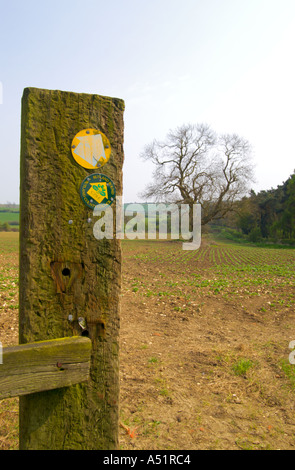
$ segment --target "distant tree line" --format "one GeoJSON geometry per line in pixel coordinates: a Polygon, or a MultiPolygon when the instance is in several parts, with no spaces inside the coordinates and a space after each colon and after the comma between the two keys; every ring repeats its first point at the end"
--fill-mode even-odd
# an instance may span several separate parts
{"type": "Polygon", "coordinates": [[[5,223],[0,223],[0,232],[2,232],[19,231],[18,224],[17,222],[3,222],[5,223]],[[17,225],[17,227],[11,227],[15,225],[17,225]]]}
{"type": "MultiPolygon", "coordinates": [[[[251,189],[249,196],[243,198],[236,203],[235,211],[221,221],[212,222],[216,228],[229,227],[232,231],[232,235],[239,236],[233,232],[237,230],[243,238],[253,242],[268,241],[278,243],[279,242],[295,245],[295,170],[294,173],[281,185],[275,189],[263,190],[257,193],[251,189]]],[[[224,228],[223,233],[227,231],[224,228]]]]}
{"type": "Polygon", "coordinates": [[[0,204],[0,212],[19,212],[19,205],[15,203],[8,203],[4,204],[0,204]]]}

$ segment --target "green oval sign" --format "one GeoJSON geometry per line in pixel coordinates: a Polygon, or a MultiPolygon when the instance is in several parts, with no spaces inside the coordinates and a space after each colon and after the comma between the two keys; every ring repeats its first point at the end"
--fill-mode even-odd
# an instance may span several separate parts
{"type": "Polygon", "coordinates": [[[97,173],[88,176],[84,179],[80,187],[80,195],[83,202],[88,208],[94,209],[97,205],[101,204],[105,204],[110,205],[114,202],[116,195],[116,190],[114,185],[111,179],[105,175],[97,173]]]}

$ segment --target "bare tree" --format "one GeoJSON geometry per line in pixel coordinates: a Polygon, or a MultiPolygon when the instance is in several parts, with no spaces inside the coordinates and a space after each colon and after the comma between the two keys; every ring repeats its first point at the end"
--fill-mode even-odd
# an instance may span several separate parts
{"type": "Polygon", "coordinates": [[[199,203],[202,207],[202,225],[206,224],[212,220],[221,218],[234,208],[235,201],[248,192],[248,185],[253,179],[253,166],[251,162],[251,147],[248,141],[235,134],[227,134],[218,136],[208,125],[202,124],[197,125],[187,124],[170,131],[163,142],[155,140],[145,147],[141,157],[154,163],[155,167],[152,181],[141,195],[148,200],[189,204],[199,203]]]}

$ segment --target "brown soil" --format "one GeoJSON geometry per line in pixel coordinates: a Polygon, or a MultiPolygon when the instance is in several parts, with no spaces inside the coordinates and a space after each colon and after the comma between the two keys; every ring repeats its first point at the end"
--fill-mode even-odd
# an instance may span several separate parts
{"type": "Polygon", "coordinates": [[[273,279],[272,288],[262,285],[250,289],[246,295],[242,289],[233,295],[225,290],[221,293],[213,294],[205,288],[193,290],[191,286],[184,283],[177,295],[145,295],[151,291],[155,294],[169,290],[166,285],[184,279],[192,279],[192,275],[199,272],[202,279],[213,279],[217,275],[207,258],[199,263],[178,263],[179,245],[167,242],[162,244],[161,251],[168,250],[175,255],[168,260],[153,258],[154,247],[151,242],[143,242],[137,246],[131,242],[125,247],[121,336],[121,449],[293,449],[295,443],[294,390],[280,367],[281,360],[288,359],[288,345],[294,336],[294,305],[277,310],[271,307],[266,309],[277,295],[282,299],[294,292],[294,277],[291,285],[280,287],[280,280],[273,279]],[[232,369],[240,360],[251,361],[252,367],[240,375],[232,369]],[[251,296],[259,289],[259,295],[251,296]]]}

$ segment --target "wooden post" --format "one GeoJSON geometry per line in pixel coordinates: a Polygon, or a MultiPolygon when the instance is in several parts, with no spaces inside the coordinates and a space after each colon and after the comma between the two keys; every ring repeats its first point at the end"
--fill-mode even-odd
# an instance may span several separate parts
{"type": "MultiPolygon", "coordinates": [[[[121,252],[120,241],[115,238],[98,240],[94,237],[93,228],[95,221],[92,210],[82,201],[80,190],[83,180],[94,173],[102,173],[112,180],[118,196],[122,194],[123,134],[123,118],[124,102],[120,99],[77,93],[26,88],[22,100],[20,214],[20,344],[83,334],[89,336],[92,344],[90,378],[88,382],[20,397],[20,449],[70,449],[103,450],[116,449],[118,445],[119,357],[119,321],[121,274],[121,252]],[[86,169],[73,158],[72,148],[73,138],[84,129],[95,129],[106,135],[111,147],[111,153],[108,161],[99,169],[86,169]]],[[[115,212],[116,201],[111,205],[115,212]]]]}

